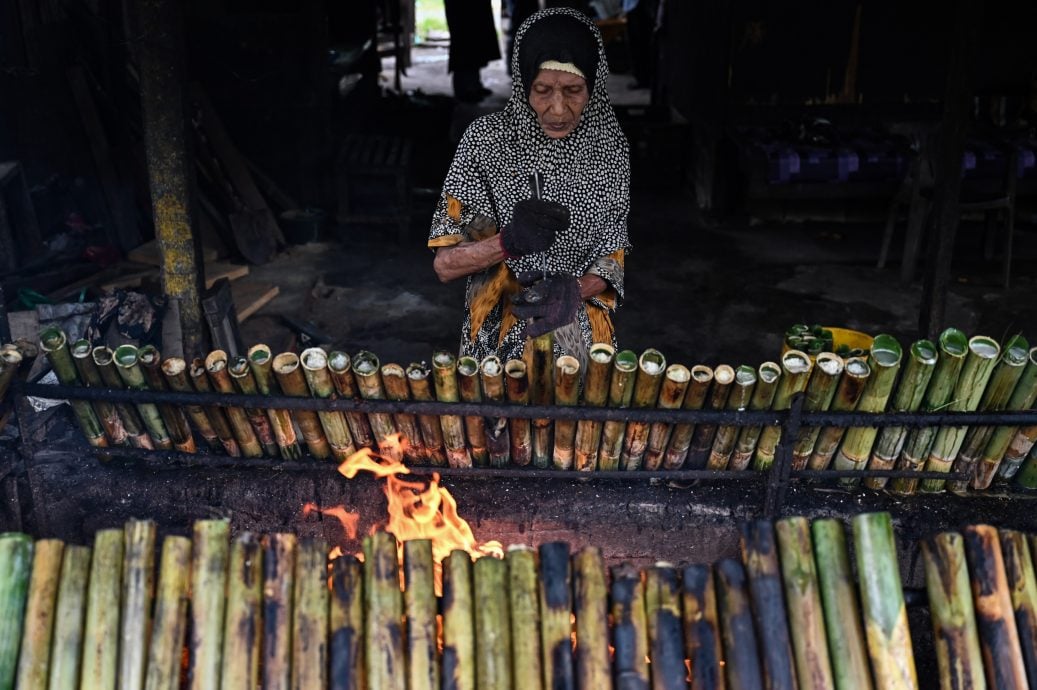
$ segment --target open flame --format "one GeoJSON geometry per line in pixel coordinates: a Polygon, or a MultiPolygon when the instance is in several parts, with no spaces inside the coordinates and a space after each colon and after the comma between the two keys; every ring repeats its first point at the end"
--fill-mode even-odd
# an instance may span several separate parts
{"type": "Polygon", "coordinates": [[[309,517],[312,513],[316,512],[324,516],[336,519],[341,525],[347,539],[354,540],[357,538],[359,521],[360,517],[359,513],[347,511],[344,506],[335,506],[328,508],[322,508],[313,502],[309,502],[303,505],[303,517],[309,517]]]}

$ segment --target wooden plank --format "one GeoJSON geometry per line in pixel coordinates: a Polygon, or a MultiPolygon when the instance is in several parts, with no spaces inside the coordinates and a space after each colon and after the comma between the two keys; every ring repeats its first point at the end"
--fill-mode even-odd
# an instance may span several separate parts
{"type": "Polygon", "coordinates": [[[159,275],[159,271],[155,268],[151,268],[146,270],[130,273],[106,282],[100,285],[99,290],[104,291],[122,289],[129,287],[139,287],[144,279],[159,275]]]}
{"type": "Polygon", "coordinates": [[[207,262],[204,266],[205,288],[210,290],[218,279],[227,278],[232,281],[249,275],[250,271],[250,267],[246,264],[235,264],[227,262],[207,262]]]}
{"type": "Polygon", "coordinates": [[[231,285],[231,293],[239,323],[244,321],[268,303],[279,294],[279,287],[271,284],[239,281],[231,285]]]}
{"type": "MultiPolygon", "coordinates": [[[[161,266],[161,255],[157,241],[153,239],[131,250],[127,254],[127,258],[132,261],[149,265],[157,266],[161,266]]],[[[203,261],[208,262],[217,260],[217,254],[216,250],[208,247],[202,247],[202,254],[203,261]]]]}

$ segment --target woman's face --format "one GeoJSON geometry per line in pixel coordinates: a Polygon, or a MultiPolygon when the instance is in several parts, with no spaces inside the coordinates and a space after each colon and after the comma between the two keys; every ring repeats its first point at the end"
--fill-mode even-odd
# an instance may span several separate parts
{"type": "Polygon", "coordinates": [[[528,102],[535,112],[539,122],[547,136],[553,139],[559,139],[568,135],[578,126],[583,111],[590,98],[585,78],[568,72],[548,69],[541,69],[532,83],[528,102]]]}

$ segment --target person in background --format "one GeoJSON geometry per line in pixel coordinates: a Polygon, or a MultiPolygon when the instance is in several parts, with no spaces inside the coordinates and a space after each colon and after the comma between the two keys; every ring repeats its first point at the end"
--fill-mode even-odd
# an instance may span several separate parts
{"type": "Polygon", "coordinates": [[[480,101],[491,93],[481,82],[480,70],[490,62],[501,57],[492,8],[491,0],[445,0],[445,11],[450,37],[449,59],[448,68],[452,75],[454,95],[459,101],[472,103],[480,101]]]}

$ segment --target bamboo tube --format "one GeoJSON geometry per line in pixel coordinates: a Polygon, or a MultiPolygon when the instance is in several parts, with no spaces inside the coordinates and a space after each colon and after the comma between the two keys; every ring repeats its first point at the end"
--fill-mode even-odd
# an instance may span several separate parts
{"type": "Polygon", "coordinates": [[[32,571],[29,583],[15,687],[21,690],[46,690],[47,683],[57,595],[64,548],[64,542],[54,539],[45,539],[36,541],[33,553],[32,571]]]}
{"type": "MultiPolygon", "coordinates": [[[[509,421],[510,455],[513,463],[520,466],[528,466],[532,459],[532,440],[531,419],[519,417],[511,417],[509,421]]],[[[515,405],[529,405],[529,381],[527,374],[525,362],[519,359],[511,359],[505,365],[505,373],[506,391],[508,402],[515,405]]]]}
{"type": "MultiPolygon", "coordinates": [[[[242,451],[226,414],[221,407],[213,405],[202,406],[225,451],[232,457],[241,457],[242,451]]],[[[189,366],[185,364],[190,381],[191,389],[183,388],[184,392],[188,392],[192,389],[203,393],[212,392],[212,387],[205,372],[204,361],[196,357],[189,366]]],[[[178,390],[177,385],[170,381],[172,387],[178,390]]]]}
{"type": "MultiPolygon", "coordinates": [[[[482,401],[482,396],[479,383],[479,361],[472,357],[464,356],[457,359],[457,377],[461,400],[467,403],[478,403],[482,401]]],[[[473,461],[476,466],[483,467],[487,466],[489,461],[485,425],[483,417],[476,415],[468,415],[463,418],[465,431],[473,461]]]]}
{"type": "Polygon", "coordinates": [[[1037,688],[1037,581],[1030,549],[1026,535],[1018,531],[1001,529],[999,533],[1005,570],[1013,607],[1014,615],[1029,686],[1037,688]]]}
{"type": "Polygon", "coordinates": [[[138,690],[144,687],[146,667],[146,655],[151,636],[152,622],[151,612],[154,592],[156,532],[155,522],[148,520],[129,520],[124,527],[124,552],[119,642],[119,689],[138,690]]]}
{"type": "MultiPolygon", "coordinates": [[[[608,407],[629,408],[633,397],[635,373],[638,367],[638,357],[632,350],[624,350],[615,354],[609,388],[608,407]]],[[[597,462],[598,469],[605,471],[614,471],[619,469],[626,425],[623,420],[608,420],[603,424],[597,462]]]]}
{"type": "MultiPolygon", "coordinates": [[[[693,433],[685,466],[689,469],[705,469],[708,464],[710,452],[716,436],[718,425],[709,422],[696,425],[693,433]]],[[[713,384],[709,393],[706,409],[717,411],[725,409],[736,377],[735,371],[730,365],[722,364],[713,369],[713,384]]]]}
{"type": "MultiPolygon", "coordinates": [[[[550,405],[553,399],[554,383],[553,384],[554,341],[553,332],[527,341],[524,349],[523,358],[527,366],[530,400],[533,405],[550,405]]],[[[544,469],[550,465],[552,420],[540,418],[531,421],[533,436],[532,454],[533,466],[544,469]]]]}
{"type": "MultiPolygon", "coordinates": [[[[128,403],[114,403],[132,445],[139,448],[153,449],[154,445],[144,426],[135,406],[128,403]]],[[[93,347],[91,354],[91,358],[101,379],[103,386],[117,390],[125,388],[125,384],[116,370],[113,353],[110,348],[103,346],[93,347]]]]}
{"type": "MultiPolygon", "coordinates": [[[[967,339],[964,333],[954,328],[949,328],[942,332],[938,340],[939,356],[919,410],[923,412],[932,412],[943,410],[949,403],[968,350],[967,339]]],[[[904,443],[903,449],[895,467],[899,470],[919,471],[923,468],[938,427],[922,427],[910,430],[904,443]]],[[[915,493],[919,480],[912,478],[898,478],[889,483],[890,491],[896,494],[907,495],[915,493]]]]}
{"type": "MultiPolygon", "coordinates": [[[[195,453],[197,450],[191,429],[183,410],[179,407],[171,404],[158,404],[160,415],[174,447],[180,452],[195,453]]],[[[158,391],[169,390],[161,371],[161,355],[155,346],[148,345],[140,348],[137,352],[138,361],[148,389],[158,391]]]]}
{"type": "Polygon", "coordinates": [[[1020,466],[1020,469],[1016,475],[1016,481],[1019,486],[1026,489],[1037,488],[1037,454],[1034,450],[1035,442],[1037,442],[1037,425],[1019,428],[1012,439],[1004,457],[1004,462],[1010,465],[1020,466]]]}
{"type": "MultiPolygon", "coordinates": [[[[308,397],[309,393],[303,372],[300,369],[300,360],[296,354],[288,352],[275,355],[272,366],[275,376],[282,391],[286,396],[301,397],[308,397]]],[[[293,410],[293,416],[298,425],[304,441],[310,454],[319,459],[328,459],[331,455],[331,449],[325,436],[317,413],[311,410],[293,410]]]]}
{"type": "Polygon", "coordinates": [[[304,538],[299,541],[296,556],[294,579],[295,583],[292,624],[291,688],[299,690],[322,690],[328,686],[328,613],[329,603],[327,545],[322,539],[304,538]]]}
{"type": "Polygon", "coordinates": [[[646,690],[649,686],[647,621],[645,617],[644,587],[640,571],[628,562],[611,568],[611,612],[613,631],[615,689],[620,690],[646,690]]]}
{"type": "MultiPolygon", "coordinates": [[[[811,412],[828,410],[834,398],[838,383],[842,377],[845,366],[844,360],[836,354],[822,351],[816,358],[816,363],[805,390],[804,411],[811,412]]],[[[805,426],[800,431],[793,444],[792,470],[801,470],[806,469],[821,430],[819,426],[805,426]]]]}
{"type": "MultiPolygon", "coordinates": [[[[194,427],[211,450],[219,450],[222,446],[231,456],[240,453],[228,426],[226,430],[227,437],[233,444],[231,448],[222,443],[222,439],[205,410],[202,406],[194,404],[185,404],[183,408],[194,427]]],[[[182,358],[171,357],[163,360],[161,364],[161,370],[169,389],[180,392],[194,392],[186,376],[186,363],[182,358]]]]}
{"type": "MultiPolygon", "coordinates": [[[[135,390],[148,390],[142,369],[139,364],[138,349],[132,345],[121,345],[113,351],[113,360],[116,366],[116,370],[128,389],[135,390]]],[[[169,450],[173,449],[173,443],[162,417],[159,408],[153,403],[136,403],[136,408],[156,448],[163,450],[169,450]]]]}
{"type": "MultiPolygon", "coordinates": [[[[233,358],[230,368],[230,373],[236,387],[244,394],[269,396],[277,393],[271,366],[272,360],[272,353],[266,345],[259,344],[249,349],[247,356],[233,358]]],[[[271,434],[281,457],[286,460],[297,460],[301,458],[301,452],[289,410],[265,408],[258,413],[265,414],[271,434]]]]}
{"type": "MultiPolygon", "coordinates": [[[[197,387],[203,386],[201,380],[207,373],[208,380],[215,391],[226,394],[232,393],[234,389],[227,371],[227,354],[221,350],[215,350],[208,355],[200,366],[198,360],[193,361],[190,373],[197,387]]],[[[242,408],[234,406],[221,407],[228,418],[230,426],[241,450],[245,457],[261,457],[264,452],[264,445],[250,423],[248,415],[242,408]]]]}
{"type": "Polygon", "coordinates": [[[609,659],[609,637],[607,600],[608,594],[604,562],[600,549],[586,546],[573,557],[574,585],[574,611],[576,618],[576,670],[577,688],[608,688],[612,684],[609,659]]]}
{"type": "Polygon", "coordinates": [[[723,658],[716,598],[716,588],[712,571],[709,565],[689,565],[682,572],[682,617],[685,654],[690,663],[690,690],[722,690],[726,687],[723,671],[723,658]]]}
{"type": "MultiPolygon", "coordinates": [[[[71,357],[64,332],[57,328],[47,328],[40,335],[40,346],[46,354],[61,385],[79,385],[75,367],[71,357]]],[[[95,447],[107,447],[108,443],[101,423],[88,401],[81,400],[70,400],[69,404],[88,443],[95,447]]]]}
{"type": "Polygon", "coordinates": [[[123,529],[107,529],[96,532],[90,568],[87,597],[80,686],[81,690],[116,690],[118,659],[118,645],[112,641],[118,639],[120,627],[120,592],[122,588],[121,578],[123,569],[124,537],[123,529]]]}
{"type": "Polygon", "coordinates": [[[2,402],[13,379],[24,358],[20,352],[14,349],[0,349],[0,402],[2,402]]]}
{"type": "Polygon", "coordinates": [[[541,650],[544,687],[559,690],[571,690],[574,686],[571,639],[572,626],[571,615],[572,578],[568,544],[564,542],[548,542],[539,546],[539,582],[541,625],[541,650]]]}
{"type": "Polygon", "coordinates": [[[793,652],[789,634],[788,614],[784,601],[774,526],[770,520],[752,520],[742,524],[740,543],[741,558],[747,574],[753,613],[758,639],[765,642],[762,646],[763,676],[769,688],[793,688],[797,686],[793,652]]]}
{"type": "MultiPolygon", "coordinates": [[[[459,402],[459,396],[457,378],[457,361],[455,356],[448,352],[440,350],[433,354],[433,367],[432,367],[436,398],[442,402],[459,402]]],[[[457,415],[439,415],[449,467],[472,467],[472,459],[467,449],[462,419],[457,415]]]]}
{"type": "Polygon", "coordinates": [[[363,591],[363,580],[362,565],[354,555],[343,555],[333,561],[331,581],[330,628],[330,689],[335,690],[361,690],[366,687],[365,680],[362,637],[364,628],[363,591]]]}
{"type": "Polygon", "coordinates": [[[57,596],[48,684],[49,690],[76,690],[79,686],[80,663],[84,630],[84,618],[86,606],[86,592],[90,568],[91,552],[88,547],[70,545],[64,550],[57,596]]]}
{"type": "Polygon", "coordinates": [[[856,563],[868,565],[858,569],[864,624],[875,685],[879,689],[918,688],[918,684],[899,570],[891,518],[888,513],[863,513],[852,518],[856,563]]]}
{"type": "Polygon", "coordinates": [[[406,628],[407,686],[409,690],[437,690],[440,686],[437,653],[437,610],[434,586],[434,566],[431,540],[409,540],[403,544],[404,608],[407,620],[406,628]]]}
{"type": "Polygon", "coordinates": [[[537,570],[535,555],[531,549],[524,545],[511,545],[507,550],[508,579],[506,590],[508,594],[511,628],[510,634],[514,688],[538,690],[542,687],[542,668],[539,643],[540,629],[537,570]]]}
{"type": "MultiPolygon", "coordinates": [[[[757,383],[748,407],[752,411],[761,411],[770,409],[777,391],[777,386],[782,374],[782,367],[774,362],[765,362],[757,369],[757,383]]],[[[745,470],[749,465],[754,455],[761,434],[763,430],[763,425],[749,425],[741,428],[734,450],[728,463],[728,469],[739,471],[745,470]]]]}
{"type": "MultiPolygon", "coordinates": [[[[493,419],[487,418],[485,430],[490,467],[500,468],[506,467],[510,460],[510,435],[508,431],[508,420],[505,416],[493,419]]],[[[483,359],[480,365],[480,375],[482,383],[483,392],[487,400],[492,403],[503,403],[505,398],[504,368],[498,357],[491,355],[483,359]]]]}
{"type": "Polygon", "coordinates": [[[187,607],[191,558],[191,539],[179,536],[168,536],[163,541],[160,570],[155,602],[154,625],[147,664],[146,685],[147,690],[179,690],[181,658],[187,622],[187,607]]]}
{"type": "MultiPolygon", "coordinates": [[[[672,470],[680,469],[686,461],[694,434],[695,425],[688,423],[674,424],[663,461],[663,469],[672,470]]],[[[714,370],[706,365],[695,365],[690,371],[691,378],[682,405],[682,409],[689,410],[701,410],[705,402],[710,386],[714,379],[714,370]]]]}
{"type": "MultiPolygon", "coordinates": [[[[583,406],[597,408],[602,407],[608,402],[609,378],[615,356],[615,348],[606,343],[596,343],[589,349],[588,366],[584,382],[583,399],[583,406]]],[[[575,466],[578,471],[592,471],[596,469],[598,450],[600,445],[602,425],[601,421],[581,420],[577,423],[575,442],[575,466]]]]}
{"type": "Polygon", "coordinates": [[[835,690],[869,690],[873,687],[864,632],[862,627],[857,591],[851,569],[844,528],[842,522],[834,519],[820,519],[812,521],[811,530],[818,582],[822,601],[835,690]]]}
{"type": "MultiPolygon", "coordinates": [[[[445,466],[447,462],[447,457],[445,452],[441,425],[437,415],[417,415],[422,438],[431,464],[435,466],[445,466]]],[[[412,363],[405,369],[411,394],[414,400],[421,401],[433,401],[434,399],[429,382],[430,369],[423,363],[412,363]]]]}
{"type": "Polygon", "coordinates": [[[474,611],[476,638],[476,673],[477,687],[481,690],[493,690],[512,687],[512,669],[510,629],[510,614],[508,606],[508,596],[505,588],[507,581],[507,564],[502,560],[491,557],[484,557],[475,561],[473,569],[474,611]]]}
{"type": "Polygon", "coordinates": [[[255,688],[259,681],[259,666],[261,654],[262,606],[261,602],[263,579],[262,549],[259,541],[251,532],[243,532],[236,537],[230,547],[226,610],[223,638],[222,665],[220,687],[226,690],[238,688],[255,688]]]}
{"type": "Polygon", "coordinates": [[[27,535],[19,533],[0,533],[0,616],[0,688],[7,690],[13,689],[16,676],[19,649],[24,623],[24,616],[32,571],[34,545],[32,539],[27,535]]]}
{"type": "MultiPolygon", "coordinates": [[[[79,378],[86,386],[100,388],[104,387],[100,374],[92,357],[92,347],[89,341],[85,339],[80,339],[72,344],[70,351],[79,378]]],[[[109,440],[115,445],[122,446],[129,443],[129,435],[115,405],[109,401],[93,401],[93,406],[97,416],[109,440]]],[[[11,353],[20,360],[22,356],[16,351],[11,353]]],[[[4,364],[0,359],[0,370],[4,364]]],[[[7,353],[0,353],[1,358],[7,353]]],[[[2,399],[2,391],[0,391],[0,399],[2,399]]],[[[8,371],[14,371],[13,367],[8,371]]]]}
{"type": "MultiPolygon", "coordinates": [[[[829,655],[820,587],[815,566],[809,519],[802,517],[793,517],[780,520],[775,523],[782,577],[789,616],[789,624],[800,690],[826,690],[834,687],[834,679],[829,655]]],[[[817,360],[820,367],[821,356],[817,360]]]]}
{"type": "MultiPolygon", "coordinates": [[[[872,369],[867,359],[860,357],[852,357],[847,360],[834,397],[828,409],[837,412],[848,412],[856,409],[870,378],[872,369]]],[[[847,427],[827,426],[820,431],[807,465],[810,470],[827,470],[847,430],[847,427]]]]}
{"type": "MultiPolygon", "coordinates": [[[[216,386],[222,393],[229,393],[238,392],[251,395],[258,395],[258,388],[251,373],[248,358],[242,355],[237,355],[224,362],[225,368],[214,372],[210,370],[210,376],[216,374],[216,386]]],[[[278,457],[279,448],[272,424],[264,409],[244,406],[243,410],[256,434],[265,454],[271,457],[278,457]]]]}
{"type": "Polygon", "coordinates": [[[226,603],[225,593],[228,574],[229,544],[229,520],[197,520],[193,526],[191,577],[191,620],[189,646],[191,660],[189,678],[190,690],[205,690],[219,685],[223,644],[223,622],[226,603]]]}
{"type": "MultiPolygon", "coordinates": [[[[666,370],[657,402],[658,409],[680,409],[691,379],[691,371],[686,367],[679,364],[671,364],[666,370]]],[[[647,448],[643,463],[646,470],[658,470],[662,465],[673,429],[671,423],[652,423],[649,431],[647,448]]]]}
{"type": "Polygon", "coordinates": [[[297,540],[295,535],[290,533],[277,533],[263,536],[261,540],[263,581],[262,593],[262,613],[263,633],[261,662],[262,686],[265,690],[286,690],[292,687],[293,653],[293,624],[297,619],[294,595],[296,591],[297,555],[297,540]]]}
{"type": "MultiPolygon", "coordinates": [[[[749,407],[757,380],[757,375],[753,367],[741,365],[734,372],[734,378],[725,407],[730,411],[743,411],[749,407]]],[[[727,470],[741,427],[733,425],[724,425],[718,427],[706,467],[712,470],[727,470]]]]}
{"type": "MultiPolygon", "coordinates": [[[[667,365],[665,358],[658,350],[648,349],[638,358],[638,368],[634,384],[631,406],[636,409],[655,407],[667,365]]],[[[631,421],[626,426],[620,459],[622,470],[631,471],[641,469],[650,431],[650,423],[631,421]]]]}
{"type": "MultiPolygon", "coordinates": [[[[409,413],[397,413],[392,416],[401,436],[402,453],[407,460],[416,463],[426,461],[428,454],[424,445],[416,415],[409,413]]],[[[397,401],[408,401],[410,397],[408,382],[405,370],[401,365],[391,363],[381,366],[381,375],[387,399],[397,401]]]]}
{"type": "MultiPolygon", "coordinates": [[[[358,388],[362,398],[369,400],[378,400],[385,399],[385,391],[380,372],[380,362],[376,355],[367,351],[360,351],[353,358],[353,368],[358,388]]],[[[389,439],[397,434],[397,429],[391,413],[369,413],[368,417],[376,444],[381,455],[392,459],[398,462],[402,461],[403,456],[398,444],[389,439]]]]}
{"type": "MultiPolygon", "coordinates": [[[[982,490],[988,488],[996,475],[1003,479],[1012,479],[1018,471],[1023,459],[1018,457],[1018,461],[1008,462],[1006,456],[1009,445],[1018,430],[1018,426],[998,426],[994,430],[981,456],[973,483],[973,488],[982,490]]],[[[1037,346],[1029,350],[1025,368],[1006,406],[1005,410],[1016,411],[1031,409],[1037,399],[1037,346]]]]}
{"type": "Polygon", "coordinates": [[[652,687],[664,690],[683,690],[686,686],[686,669],[684,663],[683,633],[680,606],[679,576],[675,568],[665,562],[645,569],[645,606],[651,664],[652,687]]]}
{"type": "Polygon", "coordinates": [[[764,684],[757,639],[754,631],[745,570],[739,561],[730,558],[721,560],[715,567],[718,612],[721,623],[725,675],[728,690],[763,690],[764,684]]]}
{"type": "MultiPolygon", "coordinates": [[[[465,551],[456,549],[443,562],[443,581],[442,614],[443,640],[442,661],[443,687],[458,690],[474,690],[476,686],[475,641],[473,603],[472,566],[471,556],[465,551]]],[[[368,663],[370,675],[370,660],[368,663]]]]}
{"type": "Polygon", "coordinates": [[[933,627],[933,639],[936,650],[940,689],[945,690],[985,689],[986,684],[980,650],[962,536],[954,532],[944,532],[921,540],[921,547],[925,568],[927,592],[933,627]]]}
{"type": "MultiPolygon", "coordinates": [[[[327,366],[327,355],[321,348],[308,348],[299,355],[300,364],[309,389],[314,398],[327,400],[334,399],[336,393],[327,366]]],[[[340,411],[322,409],[317,411],[318,416],[333,457],[338,461],[342,462],[357,452],[350,434],[347,421],[340,411]]]]}
{"type": "MultiPolygon", "coordinates": [[[[341,397],[349,399],[360,399],[358,386],[352,368],[352,362],[350,356],[345,352],[334,350],[328,353],[328,368],[337,392],[341,397]]],[[[345,414],[355,446],[373,448],[375,444],[374,434],[367,416],[363,412],[345,412],[345,414]]]]}
{"type": "MultiPolygon", "coordinates": [[[[804,391],[808,382],[813,365],[808,355],[798,350],[789,350],[782,356],[781,365],[784,373],[779,380],[771,408],[776,411],[784,411],[790,409],[793,396],[804,391]]],[[[769,470],[774,461],[775,451],[781,436],[781,426],[765,426],[760,435],[753,458],[753,469],[759,471],[769,470]]]]}
{"type": "Polygon", "coordinates": [[[403,614],[403,599],[401,594],[396,539],[388,532],[377,532],[363,539],[364,563],[364,591],[366,607],[365,633],[367,676],[368,687],[389,690],[406,690],[406,668],[403,644],[402,618],[403,614]]]}
{"type": "MultiPolygon", "coordinates": [[[[576,406],[579,398],[580,364],[576,358],[568,355],[563,355],[557,359],[554,377],[554,403],[558,406],[576,406]]],[[[555,422],[553,463],[554,469],[565,470],[573,469],[576,421],[559,419],[555,422]]]]}

